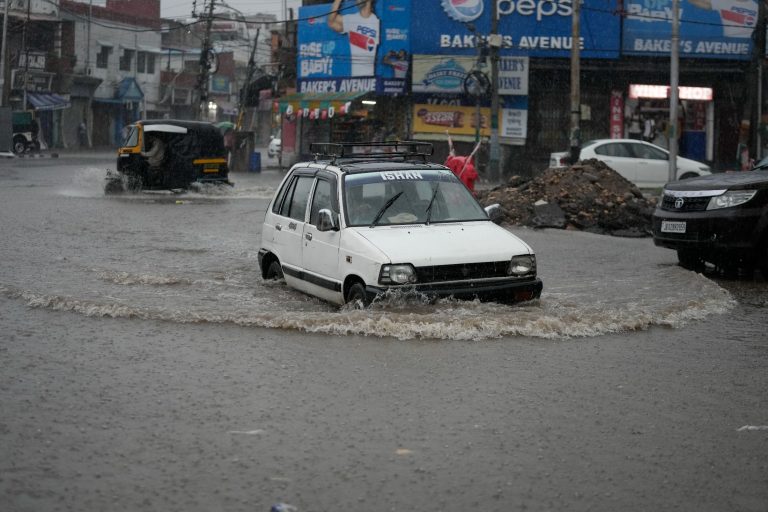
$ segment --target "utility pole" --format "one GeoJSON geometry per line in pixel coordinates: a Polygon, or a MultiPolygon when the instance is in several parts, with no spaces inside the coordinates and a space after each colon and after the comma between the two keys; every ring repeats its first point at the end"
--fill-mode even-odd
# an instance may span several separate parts
{"type": "Polygon", "coordinates": [[[672,5],[671,50],[670,77],[670,88],[669,95],[670,99],[669,118],[669,139],[668,143],[669,149],[668,181],[675,181],[677,178],[677,162],[679,129],[678,124],[679,82],[679,0],[673,0],[672,5]]]}
{"type": "Polygon", "coordinates": [[[197,88],[199,92],[199,119],[204,121],[207,117],[208,109],[209,77],[209,73],[211,65],[210,59],[211,45],[210,38],[213,20],[215,0],[210,0],[206,23],[206,28],[201,51],[199,63],[200,68],[198,77],[197,88]]]}
{"type": "Polygon", "coordinates": [[[239,131],[242,127],[244,112],[248,90],[255,70],[255,55],[257,50],[258,42],[260,35],[260,27],[257,27],[256,34],[248,63],[246,79],[240,91],[236,129],[239,131]]]}
{"type": "Polygon", "coordinates": [[[755,145],[754,157],[756,162],[763,158],[762,149],[763,142],[761,133],[763,108],[763,60],[766,53],[766,5],[765,0],[758,0],[758,16],[754,33],[755,47],[753,53],[756,71],[755,83],[756,91],[756,108],[753,109],[754,113],[753,129],[755,145]]]}
{"type": "Polygon", "coordinates": [[[3,22],[2,45],[2,52],[0,55],[0,106],[5,106],[5,87],[6,65],[7,43],[7,33],[9,9],[9,0],[4,0],[4,15],[3,22]]]}
{"type": "Polygon", "coordinates": [[[571,46],[571,72],[570,76],[571,86],[570,105],[571,109],[570,138],[570,148],[571,162],[574,163],[578,162],[580,151],[580,78],[580,20],[581,0],[575,0],[573,4],[571,46]]]}
{"type": "Polygon", "coordinates": [[[498,33],[498,1],[492,1],[492,13],[491,32],[489,38],[491,65],[491,98],[490,121],[491,127],[489,161],[489,176],[492,183],[498,183],[501,177],[500,172],[500,159],[501,161],[499,138],[499,94],[498,90],[499,74],[499,51],[501,44],[501,37],[498,33]]]}

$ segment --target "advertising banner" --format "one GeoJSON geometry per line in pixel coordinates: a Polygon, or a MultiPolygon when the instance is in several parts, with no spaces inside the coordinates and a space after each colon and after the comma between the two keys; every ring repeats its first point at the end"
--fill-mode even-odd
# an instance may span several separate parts
{"type": "Polygon", "coordinates": [[[410,61],[410,44],[411,0],[344,0],[330,3],[299,8],[297,71],[298,92],[315,94],[330,93],[371,92],[388,95],[396,95],[405,93],[406,78],[410,61]]]}
{"type": "MultiPolygon", "coordinates": [[[[464,94],[463,83],[468,72],[475,68],[477,61],[476,57],[461,56],[421,55],[413,55],[412,92],[417,93],[464,94]]],[[[498,90],[501,95],[528,95],[529,61],[527,57],[500,57],[499,62],[499,71],[498,90]]],[[[484,71],[490,76],[490,68],[484,71]]]]}
{"type": "MultiPolygon", "coordinates": [[[[479,117],[475,106],[448,104],[422,103],[414,105],[413,116],[414,121],[413,128],[414,133],[424,133],[443,134],[447,131],[452,135],[461,135],[474,136],[479,125],[480,137],[490,137],[490,116],[491,112],[489,107],[481,107],[479,117]]],[[[499,113],[499,136],[504,139],[517,139],[524,140],[527,134],[527,110],[528,106],[527,97],[523,96],[508,97],[499,113]]]]}
{"type": "MultiPolygon", "coordinates": [[[[751,57],[752,47],[752,33],[755,27],[757,18],[757,2],[753,0],[679,0],[679,13],[680,57],[710,58],[747,60],[751,57]]],[[[622,53],[629,55],[669,55],[671,43],[672,0],[626,0],[625,7],[627,13],[624,24],[622,53]]]]}
{"type": "Polygon", "coordinates": [[[623,138],[624,122],[624,103],[622,91],[613,90],[611,93],[610,104],[610,123],[609,134],[611,139],[619,139],[623,138]]]}
{"type": "MultiPolygon", "coordinates": [[[[498,27],[502,40],[501,55],[560,58],[570,57],[572,26],[573,0],[422,0],[413,3],[413,15],[411,37],[411,47],[414,53],[433,54],[475,55],[477,51],[476,37],[485,37],[490,33],[493,2],[497,4],[499,19],[498,27]]],[[[621,19],[618,13],[615,0],[583,0],[580,21],[581,57],[618,59],[620,50],[620,31],[621,19]]]]}

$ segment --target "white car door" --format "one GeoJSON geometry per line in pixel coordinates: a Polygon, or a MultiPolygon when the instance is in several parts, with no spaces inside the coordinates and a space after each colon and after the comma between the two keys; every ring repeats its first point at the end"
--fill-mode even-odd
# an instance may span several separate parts
{"type": "Polygon", "coordinates": [[[304,227],[302,257],[302,265],[305,271],[303,277],[311,293],[332,302],[339,302],[342,298],[342,282],[339,273],[339,254],[340,230],[321,231],[317,229],[320,209],[327,209],[334,213],[335,223],[339,226],[338,214],[339,208],[337,181],[334,176],[327,176],[320,174],[317,178],[314,186],[308,221],[304,227]]]}
{"type": "Polygon", "coordinates": [[[637,170],[637,163],[630,149],[630,143],[624,142],[607,142],[595,146],[593,150],[597,159],[603,162],[614,170],[620,175],[631,182],[635,182],[637,170]]]}
{"type": "Polygon", "coordinates": [[[273,249],[282,265],[285,278],[288,284],[297,288],[304,289],[301,282],[302,262],[303,236],[309,196],[315,177],[311,175],[302,175],[299,170],[290,183],[285,197],[274,217],[273,249]]]}
{"type": "Polygon", "coordinates": [[[632,150],[637,158],[637,171],[635,181],[636,185],[640,187],[662,187],[668,182],[669,168],[668,154],[661,149],[649,144],[642,142],[632,143],[632,150]]]}

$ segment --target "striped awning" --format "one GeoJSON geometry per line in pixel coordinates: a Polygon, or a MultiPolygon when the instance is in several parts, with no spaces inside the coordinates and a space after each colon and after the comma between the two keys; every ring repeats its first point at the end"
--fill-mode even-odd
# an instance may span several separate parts
{"type": "Polygon", "coordinates": [[[71,104],[69,100],[55,93],[35,93],[27,92],[27,100],[37,111],[45,111],[66,109],[71,107],[71,104]]]}

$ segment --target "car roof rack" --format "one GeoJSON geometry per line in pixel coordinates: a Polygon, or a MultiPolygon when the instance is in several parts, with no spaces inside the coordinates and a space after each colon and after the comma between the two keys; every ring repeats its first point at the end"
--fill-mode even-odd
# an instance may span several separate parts
{"type": "Polygon", "coordinates": [[[405,160],[410,158],[419,157],[426,163],[428,157],[432,155],[434,151],[432,143],[423,141],[408,140],[404,141],[380,142],[350,143],[310,143],[310,152],[314,154],[315,160],[329,158],[333,164],[340,159],[365,160],[382,160],[400,158],[405,160]]]}

